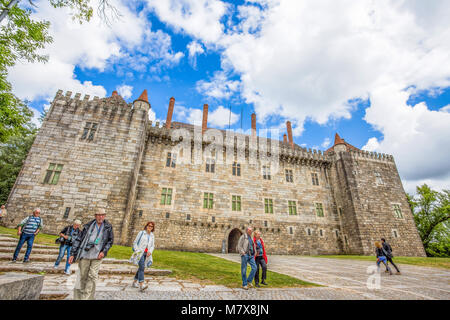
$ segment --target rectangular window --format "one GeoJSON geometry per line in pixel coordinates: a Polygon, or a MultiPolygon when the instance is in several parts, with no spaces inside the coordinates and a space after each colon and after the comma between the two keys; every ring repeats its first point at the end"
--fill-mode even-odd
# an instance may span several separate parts
{"type": "Polygon", "coordinates": [[[166,167],[170,167],[175,168],[176,166],[176,162],[177,154],[175,153],[168,152],[167,157],[166,163],[166,167]]]}
{"type": "Polygon", "coordinates": [[[233,194],[232,199],[232,211],[241,211],[241,196],[234,196],[233,194]]]}
{"type": "Polygon", "coordinates": [[[87,139],[88,141],[92,141],[94,137],[97,130],[98,124],[99,123],[95,123],[87,122],[83,130],[83,134],[82,135],[81,140],[83,140],[87,139]]]}
{"type": "Polygon", "coordinates": [[[265,203],[265,213],[268,213],[273,214],[273,200],[271,199],[264,199],[265,203]]]}
{"type": "Polygon", "coordinates": [[[396,204],[393,205],[394,213],[395,217],[399,219],[402,219],[403,217],[400,207],[400,205],[396,204]]]}
{"type": "Polygon", "coordinates": [[[267,180],[271,180],[271,175],[270,166],[266,166],[266,165],[262,167],[263,175],[263,179],[267,180]]]}
{"type": "Polygon", "coordinates": [[[312,180],[312,184],[317,186],[319,185],[318,174],[316,173],[311,173],[312,180]]]}
{"type": "Polygon", "coordinates": [[[322,203],[316,203],[315,205],[316,209],[316,213],[318,217],[324,217],[323,207],[322,203]]]}
{"type": "Polygon", "coordinates": [[[342,208],[340,207],[338,208],[339,214],[339,216],[342,217],[343,213],[342,208]]]}
{"type": "Polygon", "coordinates": [[[311,229],[309,228],[307,228],[307,235],[310,236],[311,236],[311,229]]]}
{"type": "Polygon", "coordinates": [[[292,184],[293,180],[293,170],[289,169],[287,169],[285,170],[286,182],[291,182],[292,184]]]}
{"type": "Polygon", "coordinates": [[[235,176],[241,176],[241,167],[240,163],[234,162],[232,168],[232,174],[235,176]]]}
{"type": "Polygon", "coordinates": [[[161,200],[160,204],[163,205],[171,205],[172,195],[172,189],[170,188],[164,188],[163,187],[161,196],[161,200]]]}
{"type": "Polygon", "coordinates": [[[212,209],[213,207],[213,193],[204,193],[204,197],[203,208],[206,209],[212,209]]]}
{"type": "Polygon", "coordinates": [[[170,213],[168,212],[167,211],[165,216],[167,220],[168,219],[170,218],[170,213]]]}
{"type": "Polygon", "coordinates": [[[70,216],[69,215],[71,209],[70,207],[66,207],[63,217],[65,219],[66,219],[70,216]]]}
{"type": "Polygon", "coordinates": [[[288,201],[289,213],[289,215],[297,215],[296,205],[296,201],[288,201]]]}
{"type": "Polygon", "coordinates": [[[293,228],[291,227],[289,227],[290,234],[293,234],[293,228]]]}
{"type": "Polygon", "coordinates": [[[215,159],[209,158],[208,158],[206,162],[206,172],[209,172],[214,173],[215,171],[215,159]]]}
{"type": "Polygon", "coordinates": [[[338,239],[339,237],[339,230],[335,230],[335,234],[338,239]]]}
{"type": "Polygon", "coordinates": [[[323,235],[323,231],[321,228],[319,231],[321,238],[323,235]]]}
{"type": "Polygon", "coordinates": [[[60,164],[50,163],[45,176],[43,183],[46,184],[52,184],[56,185],[58,183],[59,179],[63,166],[64,165],[60,164]]]}

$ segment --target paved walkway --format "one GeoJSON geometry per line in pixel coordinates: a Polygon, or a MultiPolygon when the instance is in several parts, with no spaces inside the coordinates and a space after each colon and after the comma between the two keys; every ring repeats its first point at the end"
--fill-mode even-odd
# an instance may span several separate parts
{"type": "MultiPolygon", "coordinates": [[[[406,265],[399,265],[402,275],[391,275],[384,273],[374,274],[372,270],[368,272],[368,268],[373,267],[375,262],[352,260],[304,257],[306,256],[285,256],[271,255],[269,259],[268,270],[283,273],[307,281],[327,286],[331,289],[339,289],[341,293],[344,292],[350,296],[356,294],[362,299],[439,299],[446,300],[450,299],[450,270],[435,268],[406,265]],[[369,278],[369,284],[374,286],[377,275],[380,275],[379,281],[380,289],[368,289],[367,284],[369,278]]],[[[235,254],[214,254],[212,255],[236,262],[240,262],[240,257],[235,254]]],[[[270,285],[270,279],[266,280],[270,285]]],[[[382,272],[385,267],[381,267],[382,272]]]]}

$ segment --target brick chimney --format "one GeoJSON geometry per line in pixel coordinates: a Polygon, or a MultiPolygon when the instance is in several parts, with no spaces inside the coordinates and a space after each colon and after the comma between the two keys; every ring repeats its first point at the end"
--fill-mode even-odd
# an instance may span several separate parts
{"type": "Polygon", "coordinates": [[[286,143],[287,143],[287,136],[285,133],[283,136],[283,142],[286,143]]]}
{"type": "Polygon", "coordinates": [[[251,115],[251,127],[252,137],[256,137],[256,115],[257,114],[253,113],[251,115]]]}
{"type": "Polygon", "coordinates": [[[167,115],[166,124],[166,128],[169,129],[170,129],[172,118],[174,107],[175,100],[174,97],[171,97],[170,99],[168,111],[167,115]]]}
{"type": "Polygon", "coordinates": [[[204,104],[203,108],[203,112],[202,129],[202,134],[203,134],[205,130],[206,132],[207,126],[208,110],[208,104],[204,104]]]}
{"type": "Polygon", "coordinates": [[[294,144],[293,139],[291,123],[292,122],[288,121],[286,123],[288,136],[289,140],[289,144],[290,144],[292,148],[294,148],[294,144]]]}

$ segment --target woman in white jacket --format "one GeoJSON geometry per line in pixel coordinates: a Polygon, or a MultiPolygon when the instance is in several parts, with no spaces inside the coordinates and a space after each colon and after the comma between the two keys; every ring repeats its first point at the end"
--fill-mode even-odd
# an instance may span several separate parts
{"type": "Polygon", "coordinates": [[[133,287],[138,287],[137,283],[139,282],[139,286],[141,291],[143,291],[149,287],[144,284],[144,273],[145,267],[149,267],[153,264],[152,254],[154,247],[154,236],[153,234],[155,226],[154,222],[149,222],[145,225],[144,230],[139,232],[133,244],[133,250],[134,252],[131,258],[131,262],[138,265],[139,267],[134,278],[133,287]]]}

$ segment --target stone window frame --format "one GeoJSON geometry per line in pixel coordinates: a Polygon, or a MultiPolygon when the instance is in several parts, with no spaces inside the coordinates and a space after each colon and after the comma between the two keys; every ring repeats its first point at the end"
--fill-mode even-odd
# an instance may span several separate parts
{"type": "Polygon", "coordinates": [[[285,168],[285,182],[288,183],[294,183],[294,170],[291,168],[285,168]]]}
{"type": "Polygon", "coordinates": [[[340,238],[340,231],[338,229],[334,229],[334,232],[333,233],[335,238],[338,239],[340,238]]]}
{"type": "Polygon", "coordinates": [[[274,214],[273,205],[273,198],[264,198],[264,213],[267,214],[274,214]],[[270,210],[266,210],[266,205],[267,205],[267,209],[271,209],[270,210]],[[267,204],[266,203],[267,201],[267,204]]]}
{"type": "Polygon", "coordinates": [[[215,167],[216,161],[215,157],[207,157],[205,163],[205,172],[210,173],[215,173],[215,167]]]}
{"type": "Polygon", "coordinates": [[[268,227],[268,222],[266,219],[264,222],[264,227],[268,228],[266,227],[268,227]]]}
{"type": "Polygon", "coordinates": [[[236,177],[241,177],[242,175],[242,166],[240,162],[234,161],[232,165],[232,175],[236,177]]]}
{"type": "Polygon", "coordinates": [[[401,204],[399,203],[391,203],[392,209],[394,213],[394,217],[399,220],[404,220],[404,216],[401,209],[401,204]],[[400,214],[399,216],[396,210],[396,209],[398,209],[400,214]],[[397,206],[398,208],[395,207],[397,206]]]}
{"type": "Polygon", "coordinates": [[[296,216],[298,215],[297,206],[297,202],[298,201],[290,199],[292,200],[288,200],[288,215],[291,216],[296,216]],[[291,208],[294,208],[295,212],[296,213],[291,213],[291,208]],[[292,201],[294,204],[294,206],[292,206],[292,201]]]}
{"type": "Polygon", "coordinates": [[[238,194],[232,194],[231,197],[231,211],[234,212],[242,212],[242,196],[238,194]],[[239,197],[239,201],[238,202],[236,198],[236,206],[239,202],[239,210],[235,209],[233,209],[234,201],[233,197],[239,197]]]}
{"type": "Polygon", "coordinates": [[[338,211],[337,212],[339,217],[342,218],[343,214],[343,208],[342,207],[338,207],[338,211]]]}
{"type": "Polygon", "coordinates": [[[313,235],[313,231],[310,227],[306,227],[308,228],[305,228],[306,235],[308,236],[312,236],[313,235]]]}
{"type": "Polygon", "coordinates": [[[43,185],[48,185],[53,186],[58,185],[59,182],[65,165],[65,163],[61,163],[61,161],[55,161],[49,160],[51,161],[47,161],[46,169],[43,171],[41,180],[43,185]],[[55,173],[58,173],[57,178],[55,183],[53,183],[55,179],[55,173]],[[61,170],[55,170],[59,167],[57,166],[61,166],[61,170]],[[49,169],[51,165],[54,165],[53,169],[49,169]]]}
{"type": "Polygon", "coordinates": [[[170,219],[170,212],[166,212],[165,215],[165,219],[170,219]]]}
{"type": "Polygon", "coordinates": [[[346,234],[343,234],[344,240],[344,244],[347,246],[349,246],[348,238],[346,234]]]}
{"type": "Polygon", "coordinates": [[[315,171],[314,171],[312,172],[311,173],[311,182],[313,186],[320,186],[319,173],[315,171]]]}
{"type": "Polygon", "coordinates": [[[202,208],[205,210],[210,210],[214,209],[214,193],[207,191],[205,192],[203,192],[202,203],[202,208]],[[206,208],[205,205],[205,199],[206,201],[206,208]],[[206,196],[207,195],[209,196],[206,196]]]}
{"type": "Polygon", "coordinates": [[[185,217],[186,221],[192,221],[191,217],[192,219],[191,214],[186,214],[186,219],[185,217]]]}
{"type": "Polygon", "coordinates": [[[393,229],[392,228],[391,233],[394,239],[396,239],[400,238],[400,235],[397,229],[393,229]]]}
{"type": "Polygon", "coordinates": [[[295,234],[295,227],[293,226],[289,226],[287,227],[288,233],[290,236],[294,236],[295,234]]]}
{"type": "MultiPolygon", "coordinates": [[[[173,207],[175,199],[175,188],[174,188],[171,186],[161,186],[160,198],[159,205],[160,206],[165,208],[169,208],[173,207]],[[167,197],[166,199],[165,204],[160,203],[162,202],[163,193],[164,189],[171,190],[170,198],[171,200],[170,204],[166,204],[167,200],[167,197]]],[[[167,196],[167,194],[165,195],[167,196]]]]}
{"type": "Polygon", "coordinates": [[[321,228],[319,230],[319,236],[320,238],[324,238],[325,236],[325,230],[321,228]]]}
{"type": "Polygon", "coordinates": [[[91,142],[95,139],[97,135],[96,134],[99,130],[99,124],[98,122],[86,121],[81,134],[80,140],[91,142]]]}
{"type": "Polygon", "coordinates": [[[175,152],[168,151],[166,155],[166,162],[165,167],[168,168],[176,168],[176,162],[178,154],[175,152]]]}
{"type": "Polygon", "coordinates": [[[75,216],[75,204],[71,202],[67,203],[64,203],[60,210],[61,213],[59,217],[57,217],[57,220],[60,221],[62,220],[67,221],[73,220],[75,216]],[[65,217],[65,212],[67,208],[71,208],[67,217],[65,217]]]}
{"type": "Polygon", "coordinates": [[[270,164],[264,164],[266,165],[262,165],[261,170],[262,176],[264,181],[265,180],[266,180],[270,181],[272,177],[271,172],[271,168],[270,164]]]}
{"type": "Polygon", "coordinates": [[[314,205],[314,209],[316,216],[320,218],[324,218],[325,216],[325,212],[324,208],[323,203],[319,202],[315,202],[314,205]],[[319,215],[319,212],[321,212],[321,215],[319,215]],[[317,210],[320,209],[320,211],[317,210]],[[318,206],[319,205],[321,206],[318,206]]]}

